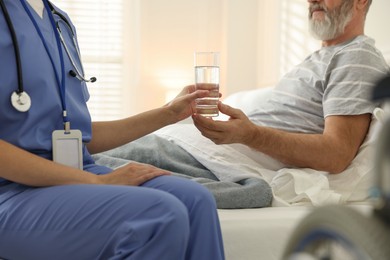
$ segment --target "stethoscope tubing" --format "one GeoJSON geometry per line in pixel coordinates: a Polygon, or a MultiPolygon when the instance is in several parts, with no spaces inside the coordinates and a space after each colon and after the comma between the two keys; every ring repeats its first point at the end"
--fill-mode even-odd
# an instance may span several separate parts
{"type": "Polygon", "coordinates": [[[83,64],[81,57],[80,51],[78,47],[78,44],[76,40],[75,34],[69,22],[65,16],[59,12],[56,11],[52,4],[48,1],[48,4],[52,13],[57,15],[61,18],[60,19],[56,24],[59,35],[60,35],[61,41],[74,69],[69,72],[71,76],[78,78],[81,81],[94,83],[97,80],[96,77],[91,77],[90,79],[86,79],[84,75],[84,71],[83,64]],[[71,34],[72,36],[72,40],[80,62],[81,71],[79,70],[77,65],[72,56],[62,35],[62,32],[59,24],[60,22],[64,23],[67,29],[71,34]]]}
{"type": "Polygon", "coordinates": [[[95,78],[87,79],[83,76],[84,74],[84,69],[82,63],[81,56],[75,37],[74,33],[69,24],[66,20],[62,15],[59,15],[62,19],[58,21],[57,22],[56,24],[60,39],[64,47],[66,53],[74,69],[75,69],[74,74],[70,71],[71,75],[76,77],[80,80],[87,82],[93,82],[97,80],[95,78]],[[72,36],[72,40],[76,50],[80,63],[81,71],[79,70],[77,65],[72,56],[70,53],[69,49],[62,34],[62,32],[59,24],[60,22],[64,23],[67,29],[71,32],[72,36]]]}
{"type": "Polygon", "coordinates": [[[14,48],[13,48],[15,53],[18,78],[18,85],[17,94],[20,94],[24,92],[23,71],[22,69],[21,58],[18,40],[16,34],[13,24],[8,11],[3,0],[0,0],[1,9],[2,9],[7,25],[9,29],[14,48]]]}
{"type": "MultiPolygon", "coordinates": [[[[56,80],[60,90],[61,101],[63,109],[63,114],[64,124],[69,123],[67,117],[65,95],[65,90],[66,86],[65,81],[65,70],[64,59],[61,44],[64,46],[64,49],[74,69],[68,72],[71,76],[75,77],[81,81],[90,82],[95,82],[96,78],[92,76],[89,80],[84,77],[84,70],[78,45],[73,31],[70,24],[64,15],[56,11],[51,3],[47,0],[42,0],[46,9],[56,37],[58,51],[59,51],[61,67],[61,80],[60,78],[52,56],[49,51],[48,47],[40,29],[31,12],[27,6],[25,0],[20,0],[22,5],[34,26],[46,50],[55,73],[56,80]],[[59,23],[64,22],[66,29],[71,33],[71,37],[77,53],[80,63],[81,72],[73,58],[62,34],[59,23]],[[60,18],[56,23],[53,14],[57,14],[60,18]]],[[[6,6],[4,0],[0,0],[0,5],[2,10],[11,36],[14,49],[17,69],[18,86],[16,91],[11,95],[11,101],[14,107],[19,111],[24,112],[28,111],[31,105],[31,101],[29,95],[25,92],[24,87],[22,64],[20,50],[15,28],[6,6]],[[26,103],[23,102],[27,99],[26,103]]]]}

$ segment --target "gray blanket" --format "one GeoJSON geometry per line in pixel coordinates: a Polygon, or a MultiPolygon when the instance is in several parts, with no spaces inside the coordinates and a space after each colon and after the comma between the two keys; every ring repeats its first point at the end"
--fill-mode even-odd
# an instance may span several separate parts
{"type": "Polygon", "coordinates": [[[180,147],[162,138],[155,135],[150,135],[130,143],[107,152],[97,154],[93,156],[97,164],[106,166],[112,168],[116,168],[133,161],[150,164],[170,171],[175,175],[190,179],[204,185],[214,195],[219,209],[256,208],[271,206],[272,196],[272,192],[271,188],[267,182],[260,178],[249,178],[235,182],[220,181],[216,176],[180,147]]]}

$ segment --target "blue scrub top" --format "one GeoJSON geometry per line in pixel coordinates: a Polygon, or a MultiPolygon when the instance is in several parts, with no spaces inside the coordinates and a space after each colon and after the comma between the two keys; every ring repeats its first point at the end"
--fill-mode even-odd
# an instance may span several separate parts
{"type": "MultiPolygon", "coordinates": [[[[15,110],[10,101],[11,94],[18,89],[16,61],[12,39],[2,12],[0,14],[0,138],[12,144],[37,155],[52,160],[52,131],[63,129],[63,123],[60,90],[55,75],[55,69],[61,79],[61,67],[55,32],[50,22],[46,9],[42,18],[27,4],[45,39],[56,68],[53,67],[48,54],[32,22],[20,2],[13,0],[6,0],[5,3],[10,14],[18,39],[23,72],[24,90],[30,95],[32,102],[30,110],[24,113],[15,110]]],[[[91,118],[86,103],[90,99],[86,84],[68,74],[73,68],[62,44],[66,77],[66,99],[68,119],[71,123],[71,128],[81,130],[83,137],[83,143],[91,141],[91,118]]],[[[99,173],[110,172],[108,168],[96,166],[84,145],[84,169],[92,172],[99,173]]],[[[68,31],[64,29],[63,34],[68,48],[80,67],[75,48],[68,31]]],[[[71,21],[65,13],[55,7],[57,11],[61,13],[71,21]]],[[[61,18],[57,15],[53,15],[56,21],[61,18]]],[[[73,31],[75,29],[72,23],[73,31]]]]}

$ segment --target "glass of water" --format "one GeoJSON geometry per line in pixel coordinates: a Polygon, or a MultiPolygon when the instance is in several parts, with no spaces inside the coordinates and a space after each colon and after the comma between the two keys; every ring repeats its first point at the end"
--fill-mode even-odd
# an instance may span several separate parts
{"type": "Polygon", "coordinates": [[[209,90],[209,94],[207,97],[196,99],[196,113],[208,117],[213,117],[218,116],[219,112],[218,108],[219,92],[220,68],[219,62],[220,56],[219,52],[194,52],[195,78],[195,85],[197,90],[209,90]]]}

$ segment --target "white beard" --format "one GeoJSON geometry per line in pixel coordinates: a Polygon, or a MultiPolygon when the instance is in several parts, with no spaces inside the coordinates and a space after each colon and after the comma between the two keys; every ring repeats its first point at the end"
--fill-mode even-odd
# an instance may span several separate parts
{"type": "Polygon", "coordinates": [[[325,15],[325,20],[316,20],[309,17],[309,30],[313,37],[319,40],[330,40],[336,38],[343,33],[347,24],[351,21],[353,12],[352,9],[348,11],[344,11],[345,7],[344,9],[342,5],[341,7],[331,13],[326,10],[325,15]]]}

